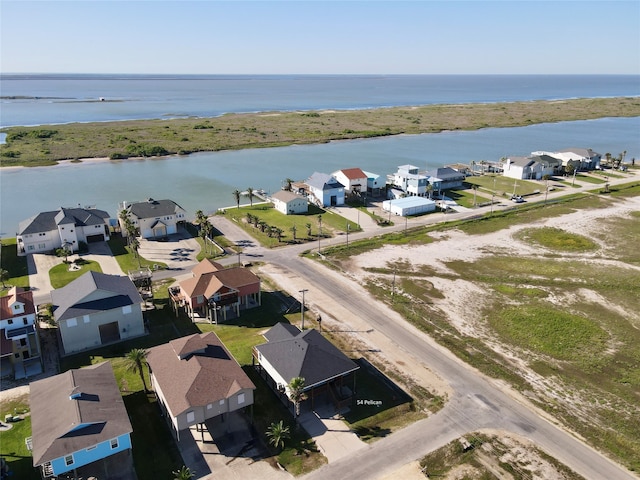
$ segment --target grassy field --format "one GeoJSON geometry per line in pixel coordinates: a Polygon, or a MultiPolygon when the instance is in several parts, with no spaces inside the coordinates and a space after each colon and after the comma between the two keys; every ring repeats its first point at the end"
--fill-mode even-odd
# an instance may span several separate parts
{"type": "MultiPolygon", "coordinates": [[[[405,319],[424,331],[466,362],[493,377],[504,379],[594,445],[634,471],[640,471],[640,412],[637,407],[640,388],[640,336],[637,321],[629,312],[640,312],[640,272],[628,266],[640,264],[636,244],[640,234],[640,212],[632,212],[630,216],[603,218],[597,230],[577,234],[549,226],[525,227],[514,238],[540,251],[535,254],[522,254],[515,258],[498,248],[473,261],[445,261],[446,272],[400,262],[367,270],[369,291],[401,313],[405,319]],[[435,277],[452,282],[470,283],[486,294],[474,300],[478,313],[466,319],[469,324],[479,325],[480,334],[466,335],[455,328],[446,313],[445,292],[438,291],[430,280],[435,277]],[[496,341],[500,343],[500,352],[510,352],[507,357],[492,348],[496,341]],[[392,288],[403,294],[391,296],[392,288]],[[520,362],[509,359],[513,354],[520,362]],[[394,287],[391,280],[395,273],[394,287]]],[[[640,185],[628,183],[605,195],[577,195],[546,205],[539,203],[473,220],[411,230],[400,239],[395,234],[353,243],[349,249],[335,248],[326,251],[328,261],[336,268],[349,261],[349,255],[372,250],[396,241],[415,245],[432,241],[428,233],[456,228],[470,235],[480,235],[571,213],[608,207],[619,199],[640,195],[640,185]]]]}
{"type": "Polygon", "coordinates": [[[329,238],[337,234],[343,234],[348,231],[353,232],[360,230],[358,225],[333,212],[321,209],[313,205],[309,205],[307,214],[285,215],[278,211],[270,204],[257,204],[253,206],[243,206],[239,208],[229,208],[225,210],[224,214],[246,230],[263,245],[269,247],[275,247],[281,245],[318,241],[318,238],[322,239],[329,238]],[[268,228],[263,232],[260,227],[253,224],[249,224],[247,214],[257,218],[268,226],[280,228],[282,232],[281,239],[268,235],[268,228]],[[293,230],[295,227],[295,239],[293,230]]]}
{"type": "Polygon", "coordinates": [[[60,160],[70,160],[86,158],[123,158],[250,148],[259,148],[297,144],[321,143],[341,139],[365,138],[392,135],[430,133],[448,130],[472,130],[489,127],[513,127],[544,123],[611,117],[631,117],[640,115],[640,100],[636,98],[603,98],[557,101],[546,101],[482,104],[438,105],[386,108],[352,111],[292,112],[268,112],[252,114],[229,114],[213,118],[201,118],[65,124],[46,127],[13,127],[1,129],[7,136],[7,143],[0,146],[2,166],[25,166],[50,165],[60,160]]]}

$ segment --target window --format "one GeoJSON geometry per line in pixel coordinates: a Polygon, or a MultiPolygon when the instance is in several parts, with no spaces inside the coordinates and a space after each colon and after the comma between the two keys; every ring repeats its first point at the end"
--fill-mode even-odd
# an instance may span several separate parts
{"type": "Polygon", "coordinates": [[[66,456],[65,457],[65,465],[68,466],[72,465],[74,462],[73,455],[68,455],[66,456]]]}
{"type": "Polygon", "coordinates": [[[195,421],[195,414],[192,410],[191,412],[187,412],[186,418],[188,423],[191,423],[195,421]]]}
{"type": "Polygon", "coordinates": [[[238,405],[243,405],[241,404],[245,403],[245,395],[244,393],[240,393],[238,396],[238,405]]]}
{"type": "Polygon", "coordinates": [[[88,315],[84,315],[83,318],[84,323],[90,323],[90,316],[88,315]]]}
{"type": "Polygon", "coordinates": [[[28,320],[25,316],[23,319],[23,323],[24,325],[28,325],[28,320]]]}
{"type": "Polygon", "coordinates": [[[208,409],[206,410],[209,410],[213,408],[213,404],[209,403],[211,404],[207,404],[206,408],[208,409]]]}
{"type": "Polygon", "coordinates": [[[23,347],[27,345],[26,340],[27,339],[24,338],[20,339],[19,343],[21,344],[19,345],[23,347]]]}
{"type": "Polygon", "coordinates": [[[17,305],[14,305],[13,309],[17,311],[18,310],[20,310],[21,306],[20,304],[15,304],[17,305]]]}
{"type": "Polygon", "coordinates": [[[38,249],[43,250],[41,249],[46,249],[46,244],[44,243],[39,243],[38,245],[38,249]]]}
{"type": "Polygon", "coordinates": [[[111,449],[115,449],[118,448],[118,440],[116,437],[115,439],[111,439],[110,442],[111,449]]]}
{"type": "Polygon", "coordinates": [[[33,245],[28,245],[27,249],[30,250],[35,250],[35,246],[33,245]]]}
{"type": "Polygon", "coordinates": [[[67,327],[73,327],[77,326],[77,320],[76,318],[72,318],[67,320],[67,327]]]}
{"type": "Polygon", "coordinates": [[[221,406],[225,404],[225,400],[223,399],[222,398],[219,402],[219,406],[220,404],[221,406]]]}
{"type": "Polygon", "coordinates": [[[127,305],[122,307],[122,314],[130,314],[132,312],[132,308],[131,305],[127,305]]]}
{"type": "Polygon", "coordinates": [[[13,319],[8,319],[8,324],[13,324],[13,319]]]}

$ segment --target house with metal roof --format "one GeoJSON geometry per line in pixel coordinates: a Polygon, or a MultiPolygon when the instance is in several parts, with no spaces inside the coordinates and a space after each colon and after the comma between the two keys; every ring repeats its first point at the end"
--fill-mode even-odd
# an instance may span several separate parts
{"type": "Polygon", "coordinates": [[[0,372],[2,377],[12,377],[16,379],[23,379],[41,373],[43,368],[41,354],[41,350],[36,319],[36,311],[33,298],[33,292],[13,286],[6,296],[0,298],[0,372]]]}
{"type": "Polygon", "coordinates": [[[232,412],[248,407],[253,404],[255,386],[219,338],[212,331],[176,339],[148,350],[147,357],[152,385],[159,403],[177,439],[180,440],[180,432],[193,425],[204,424],[206,420],[218,417],[222,422],[232,412]]]}
{"type": "Polygon", "coordinates": [[[272,195],[271,199],[274,205],[274,208],[285,215],[290,215],[304,213],[308,213],[308,202],[306,197],[284,190],[280,190],[272,195]]]}
{"type": "Polygon", "coordinates": [[[349,405],[355,390],[355,373],[360,367],[336,347],[319,332],[314,329],[302,331],[293,325],[278,323],[264,334],[267,343],[255,346],[253,350],[253,361],[258,370],[276,392],[290,398],[289,384],[293,378],[302,377],[305,381],[305,390],[312,409],[317,398],[326,393],[338,411],[349,405]]]}
{"type": "Polygon", "coordinates": [[[131,449],[131,434],[133,430],[119,389],[109,361],[79,369],[73,369],[61,374],[30,383],[30,403],[32,436],[26,440],[32,451],[34,467],[39,467],[42,478],[59,478],[66,473],[74,478],[102,478],[135,479],[131,449]]]}
{"type": "MultiPolygon", "coordinates": [[[[174,201],[166,199],[162,200],[156,200],[150,197],[147,201],[130,203],[124,202],[121,206],[121,210],[125,210],[142,238],[161,238],[178,232],[178,224],[186,221],[186,211],[174,201]]],[[[119,214],[119,220],[122,231],[126,234],[125,229],[119,214]]]]}
{"type": "Polygon", "coordinates": [[[51,292],[54,318],[58,326],[59,335],[64,355],[86,350],[144,335],[145,331],[142,309],[143,300],[133,282],[128,276],[109,275],[93,271],[89,271],[67,285],[51,292]]]}
{"type": "Polygon", "coordinates": [[[435,201],[424,197],[411,196],[409,197],[405,197],[383,201],[382,209],[396,215],[404,217],[414,215],[418,215],[435,211],[436,207],[435,201]]]}
{"type": "Polygon", "coordinates": [[[62,208],[54,211],[42,212],[24,221],[20,222],[17,234],[17,246],[19,255],[24,255],[32,253],[48,253],[65,245],[73,252],[78,251],[80,242],[89,243],[110,240],[110,215],[105,211],[92,208],[77,208],[62,208]]]}
{"type": "Polygon", "coordinates": [[[345,189],[344,185],[331,175],[315,172],[305,181],[308,187],[308,194],[313,197],[318,204],[323,207],[344,205],[345,197],[345,189]]]}
{"type": "Polygon", "coordinates": [[[428,171],[425,174],[432,179],[436,179],[440,182],[437,186],[434,182],[434,180],[430,180],[433,186],[433,191],[438,191],[458,188],[462,187],[466,177],[464,173],[449,167],[441,167],[434,170],[428,171]]]}

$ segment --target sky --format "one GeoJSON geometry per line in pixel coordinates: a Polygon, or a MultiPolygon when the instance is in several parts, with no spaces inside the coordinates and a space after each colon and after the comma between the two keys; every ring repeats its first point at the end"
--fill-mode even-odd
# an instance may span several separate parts
{"type": "Polygon", "coordinates": [[[119,0],[0,0],[0,73],[237,74],[640,74],[640,0],[620,1],[482,1],[381,1],[313,1],[119,0]]]}

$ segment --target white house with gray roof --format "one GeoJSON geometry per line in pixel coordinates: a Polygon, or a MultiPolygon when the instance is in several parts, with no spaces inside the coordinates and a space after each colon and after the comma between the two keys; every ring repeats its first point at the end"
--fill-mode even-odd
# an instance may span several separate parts
{"type": "Polygon", "coordinates": [[[280,190],[271,197],[275,209],[286,215],[294,214],[307,213],[308,211],[308,202],[306,197],[284,190],[280,190]]]}
{"type": "MultiPolygon", "coordinates": [[[[143,238],[158,238],[177,233],[179,222],[186,222],[186,211],[174,201],[166,199],[162,200],[156,200],[150,197],[147,201],[130,203],[126,202],[121,206],[121,210],[126,210],[135,227],[139,230],[139,235],[143,238]]],[[[125,233],[122,223],[122,219],[119,218],[123,233],[125,233]]]]}
{"type": "Polygon", "coordinates": [[[345,186],[339,182],[336,178],[331,175],[317,172],[314,172],[305,182],[309,188],[309,195],[316,199],[317,203],[320,203],[322,207],[344,205],[345,199],[345,186]]]}
{"type": "Polygon", "coordinates": [[[65,355],[95,348],[112,343],[143,335],[145,331],[142,310],[142,299],[134,284],[127,276],[109,275],[91,270],[60,289],[56,289],[51,292],[54,318],[59,328],[59,334],[65,355]]]}
{"type": "Polygon", "coordinates": [[[50,252],[67,244],[71,251],[77,251],[79,247],[79,242],[90,243],[110,240],[109,230],[110,216],[106,211],[90,208],[61,208],[57,210],[40,213],[26,220],[20,222],[17,234],[17,246],[19,255],[50,252]]]}

